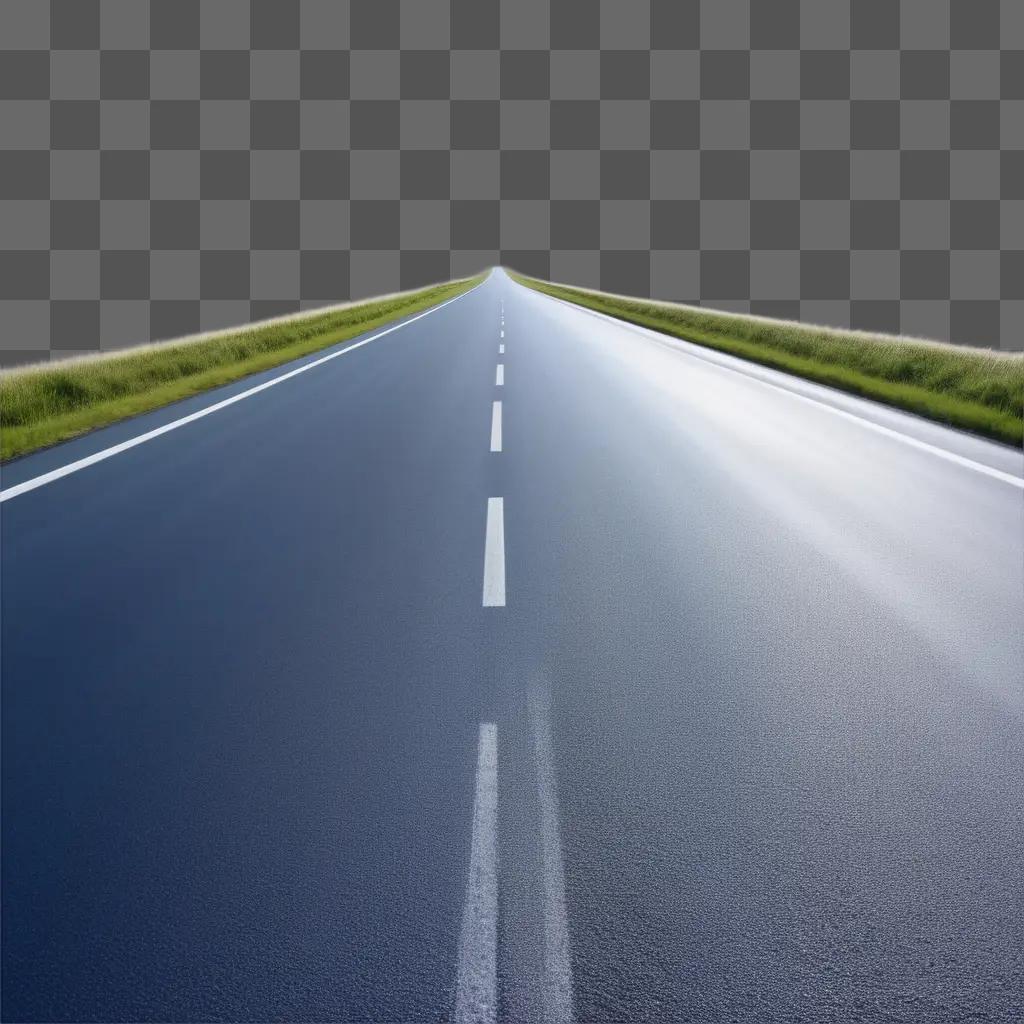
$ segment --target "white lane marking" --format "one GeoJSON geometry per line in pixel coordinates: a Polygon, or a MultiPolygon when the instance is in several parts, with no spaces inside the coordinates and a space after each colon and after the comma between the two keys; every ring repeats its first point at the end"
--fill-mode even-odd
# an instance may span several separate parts
{"type": "Polygon", "coordinates": [[[487,512],[482,603],[484,607],[504,607],[506,603],[505,584],[505,554],[503,497],[490,497],[488,501],[487,512]]]}
{"type": "Polygon", "coordinates": [[[504,338],[505,334],[504,330],[502,329],[500,332],[500,337],[503,338],[504,338]]]}
{"type": "Polygon", "coordinates": [[[563,300],[547,296],[569,307],[632,330],[649,340],[668,345],[677,351],[785,394],[857,424],[867,429],[948,461],[1024,490],[1024,477],[1019,477],[923,441],[812,397],[795,391],[767,380],[740,367],[735,367],[682,347],[679,342],[687,346],[696,344],[683,338],[678,339],[563,300]]]}
{"type": "Polygon", "coordinates": [[[492,452],[502,452],[502,401],[494,401],[492,407],[492,416],[490,450],[492,452]]]}
{"type": "Polygon", "coordinates": [[[975,471],[1024,490],[1024,479],[1003,471],[933,445],[861,417],[842,409],[836,408],[809,396],[803,395],[778,386],[767,381],[759,380],[765,385],[786,393],[799,400],[809,403],[875,432],[899,441],[909,446],[934,455],[950,462],[975,471]]]}
{"type": "Polygon", "coordinates": [[[499,354],[504,354],[505,352],[505,345],[500,343],[499,348],[499,354]]]}
{"type": "Polygon", "coordinates": [[[504,386],[504,364],[498,363],[496,370],[496,386],[504,386]]]}
{"type": "Polygon", "coordinates": [[[530,693],[529,704],[536,760],[540,810],[540,834],[542,851],[544,944],[544,973],[542,991],[545,1024],[567,1024],[572,1020],[573,1008],[571,962],[570,958],[563,861],[559,827],[557,788],[548,703],[535,691],[530,693]]]}
{"type": "Polygon", "coordinates": [[[475,289],[466,292],[357,342],[228,398],[140,435],[21,483],[0,491],[0,503],[4,502],[86,468],[209,415],[319,366],[341,356],[351,353],[367,344],[439,310],[465,296],[475,289]]]}
{"type": "Polygon", "coordinates": [[[455,1024],[494,1024],[497,1014],[497,810],[498,794],[496,725],[484,722],[480,726],[469,874],[459,947],[455,1016],[455,1024]]]}

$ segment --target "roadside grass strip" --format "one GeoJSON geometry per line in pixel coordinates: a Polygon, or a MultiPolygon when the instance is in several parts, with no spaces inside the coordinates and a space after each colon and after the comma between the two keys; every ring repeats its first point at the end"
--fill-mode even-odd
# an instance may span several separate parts
{"type": "Polygon", "coordinates": [[[482,275],[373,300],[306,313],[182,340],[154,343],[118,352],[8,370],[0,374],[0,460],[4,461],[235,381],[348,340],[393,321],[434,306],[471,289],[483,279],[482,275]]]}

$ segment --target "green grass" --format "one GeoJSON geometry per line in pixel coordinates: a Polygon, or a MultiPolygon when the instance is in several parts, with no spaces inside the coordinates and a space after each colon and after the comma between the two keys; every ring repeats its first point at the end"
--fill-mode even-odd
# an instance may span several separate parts
{"type": "Polygon", "coordinates": [[[799,323],[726,313],[691,306],[647,301],[561,285],[513,273],[513,278],[538,291],[683,339],[921,415],[937,421],[1019,447],[1024,446],[1024,354],[996,352],[922,340],[821,327],[799,323]]]}
{"type": "Polygon", "coordinates": [[[5,461],[100,427],[174,402],[342,342],[394,320],[420,311],[464,292],[483,279],[482,275],[380,299],[186,340],[153,344],[112,354],[15,369],[0,374],[0,460],[5,461]]]}

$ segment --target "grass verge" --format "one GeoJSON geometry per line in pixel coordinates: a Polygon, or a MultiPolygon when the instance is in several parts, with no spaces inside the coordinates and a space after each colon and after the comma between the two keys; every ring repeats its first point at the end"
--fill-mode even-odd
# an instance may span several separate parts
{"type": "Polygon", "coordinates": [[[8,460],[132,416],[137,415],[329,347],[463,293],[483,279],[482,275],[374,300],[173,342],[158,343],[106,355],[9,370],[0,375],[0,462],[8,460]]]}
{"type": "Polygon", "coordinates": [[[692,342],[928,417],[937,421],[1019,447],[1024,446],[1024,354],[977,350],[938,342],[830,328],[716,311],[697,307],[649,301],[556,284],[514,273],[515,280],[536,290],[692,342]]]}

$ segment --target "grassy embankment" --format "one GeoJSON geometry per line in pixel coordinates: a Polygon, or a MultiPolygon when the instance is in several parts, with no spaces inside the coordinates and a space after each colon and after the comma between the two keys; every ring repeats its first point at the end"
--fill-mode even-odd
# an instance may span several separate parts
{"type": "Polygon", "coordinates": [[[234,329],[192,339],[152,344],[119,352],[9,370],[0,375],[0,460],[5,461],[111,423],[148,411],[320,350],[437,304],[469,289],[481,280],[483,275],[365,302],[234,329]]]}
{"type": "Polygon", "coordinates": [[[815,326],[793,322],[721,312],[706,308],[648,301],[572,287],[515,274],[514,279],[541,292],[708,347],[899,408],[1019,447],[1024,443],[1024,354],[995,352],[922,340],[815,326]]]}

